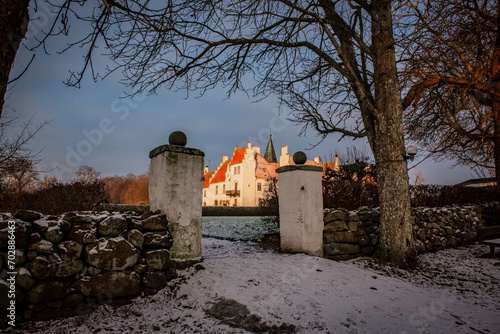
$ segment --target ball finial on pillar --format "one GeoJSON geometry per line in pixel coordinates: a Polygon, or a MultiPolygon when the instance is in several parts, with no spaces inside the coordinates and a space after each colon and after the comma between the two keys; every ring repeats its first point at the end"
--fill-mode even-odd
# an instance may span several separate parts
{"type": "Polygon", "coordinates": [[[305,153],[301,151],[297,151],[293,156],[293,159],[294,163],[298,165],[299,164],[303,164],[307,161],[307,157],[305,153]]]}
{"type": "Polygon", "coordinates": [[[187,138],[185,134],[183,132],[179,131],[175,131],[171,133],[169,137],[169,144],[172,145],[181,146],[185,146],[187,142],[187,138]]]}

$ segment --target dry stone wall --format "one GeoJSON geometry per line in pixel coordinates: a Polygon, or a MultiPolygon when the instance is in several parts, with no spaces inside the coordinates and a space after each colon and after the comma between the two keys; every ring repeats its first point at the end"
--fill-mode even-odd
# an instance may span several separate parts
{"type": "Polygon", "coordinates": [[[8,319],[5,313],[10,303],[9,298],[4,298],[13,287],[11,277],[15,277],[15,308],[16,322],[27,320],[42,320],[89,313],[105,302],[117,306],[126,303],[135,296],[152,294],[166,286],[167,281],[175,277],[176,273],[174,266],[170,259],[170,251],[172,240],[165,216],[146,213],[140,216],[134,213],[108,213],[73,212],[58,216],[49,216],[31,211],[19,211],[14,216],[7,214],[0,214],[0,297],[1,321],[8,319]],[[15,234],[15,245],[9,243],[9,231],[15,234]]]}
{"type": "MultiPolygon", "coordinates": [[[[499,210],[499,203],[489,203],[491,204],[475,205],[458,207],[426,208],[412,208],[414,235],[417,249],[419,253],[434,251],[441,249],[455,247],[477,241],[477,230],[485,226],[498,224],[499,210]]],[[[378,243],[380,223],[380,213],[378,208],[373,209],[361,208],[359,210],[349,211],[345,209],[324,209],[324,216],[323,249],[325,257],[335,260],[345,260],[364,255],[372,255],[376,250],[378,243]]]]}

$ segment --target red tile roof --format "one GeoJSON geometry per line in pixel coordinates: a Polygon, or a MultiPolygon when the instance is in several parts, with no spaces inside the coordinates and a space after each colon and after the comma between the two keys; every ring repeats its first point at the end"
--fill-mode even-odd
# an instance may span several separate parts
{"type": "Polygon", "coordinates": [[[209,172],[205,174],[204,173],[204,177],[203,188],[208,188],[210,183],[210,179],[215,173],[215,171],[210,171],[212,172],[209,172]]]}
{"type": "Polygon", "coordinates": [[[231,160],[226,160],[222,165],[217,171],[215,175],[210,183],[216,183],[225,181],[226,177],[226,173],[228,165],[230,164],[231,160]]]}
{"type": "Polygon", "coordinates": [[[236,149],[231,160],[231,165],[240,163],[242,162],[247,149],[247,147],[236,149]]]}
{"type": "Polygon", "coordinates": [[[279,176],[278,175],[275,170],[279,167],[279,164],[272,164],[270,163],[258,153],[255,154],[255,159],[257,163],[256,165],[255,178],[268,179],[273,177],[277,178],[279,176]]]}

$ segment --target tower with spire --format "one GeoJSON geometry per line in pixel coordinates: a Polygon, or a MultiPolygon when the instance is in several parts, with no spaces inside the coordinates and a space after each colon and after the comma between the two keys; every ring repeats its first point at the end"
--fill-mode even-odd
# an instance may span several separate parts
{"type": "Polygon", "coordinates": [[[272,135],[270,134],[268,143],[265,151],[264,158],[268,163],[278,163],[275,152],[274,146],[272,140],[272,135]]]}

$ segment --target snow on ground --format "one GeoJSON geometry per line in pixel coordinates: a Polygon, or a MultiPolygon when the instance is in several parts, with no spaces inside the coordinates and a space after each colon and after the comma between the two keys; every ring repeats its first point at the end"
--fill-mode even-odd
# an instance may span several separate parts
{"type": "Polygon", "coordinates": [[[429,254],[420,257],[423,263],[420,271],[408,272],[380,265],[369,259],[359,259],[344,263],[300,254],[282,254],[262,249],[260,244],[203,238],[204,262],[180,273],[181,277],[171,282],[170,286],[155,295],[136,299],[131,304],[116,308],[104,305],[92,314],[66,319],[30,324],[11,333],[245,333],[253,332],[272,333],[500,333],[500,260],[480,257],[489,251],[488,247],[477,245],[429,254]]]}
{"type": "Polygon", "coordinates": [[[203,237],[237,241],[261,241],[267,233],[279,233],[279,228],[276,223],[262,220],[261,217],[247,217],[243,216],[241,217],[203,217],[202,227],[203,225],[202,235],[203,237]]]}

